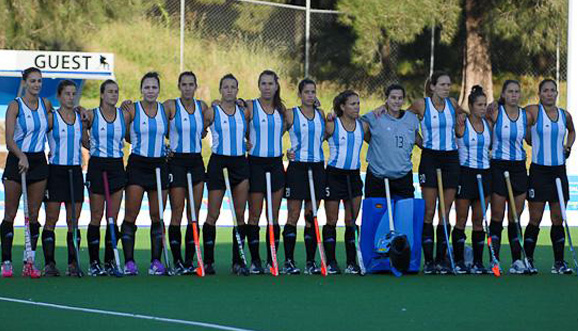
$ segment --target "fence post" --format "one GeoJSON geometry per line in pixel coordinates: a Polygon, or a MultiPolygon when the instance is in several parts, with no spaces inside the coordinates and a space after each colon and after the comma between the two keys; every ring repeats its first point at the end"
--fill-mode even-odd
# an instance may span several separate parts
{"type": "Polygon", "coordinates": [[[309,77],[309,63],[310,41],[310,24],[311,4],[311,0],[306,0],[305,23],[305,56],[304,73],[304,77],[309,77]]]}
{"type": "Polygon", "coordinates": [[[185,17],[185,0],[180,0],[180,72],[184,72],[184,49],[185,17]]]}

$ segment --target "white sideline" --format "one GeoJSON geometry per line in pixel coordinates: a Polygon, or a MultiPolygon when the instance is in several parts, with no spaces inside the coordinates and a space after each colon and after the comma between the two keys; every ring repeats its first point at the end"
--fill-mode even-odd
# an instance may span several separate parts
{"type": "Polygon", "coordinates": [[[184,320],[137,314],[95,309],[70,306],[48,303],[31,301],[11,298],[4,297],[0,297],[0,301],[25,304],[72,311],[76,311],[80,312],[114,316],[134,318],[169,323],[204,327],[213,329],[233,331],[251,331],[251,330],[208,323],[184,320]]]}

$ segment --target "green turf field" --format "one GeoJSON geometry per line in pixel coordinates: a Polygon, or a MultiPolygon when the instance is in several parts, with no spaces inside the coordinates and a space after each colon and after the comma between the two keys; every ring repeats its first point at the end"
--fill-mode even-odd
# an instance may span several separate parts
{"type": "MultiPolygon", "coordinates": [[[[202,279],[195,276],[163,277],[145,276],[149,256],[148,229],[142,228],[138,232],[137,259],[142,276],[118,279],[106,277],[98,278],[85,277],[81,279],[65,277],[33,280],[20,278],[21,263],[15,263],[15,277],[11,279],[0,279],[0,297],[21,299],[47,303],[208,323],[253,330],[305,330],[320,329],[343,330],[381,330],[402,327],[406,330],[467,329],[493,330],[510,329],[545,329],[578,330],[578,276],[550,275],[552,256],[548,228],[542,229],[536,259],[540,274],[533,276],[503,276],[497,280],[494,276],[407,276],[397,279],[390,275],[369,275],[365,277],[346,275],[323,277],[319,276],[234,276],[230,274],[231,240],[230,228],[219,228],[217,240],[217,275],[202,279]]],[[[205,329],[199,326],[181,325],[175,323],[63,310],[0,300],[0,330],[160,330],[205,329]]],[[[62,229],[57,232],[57,260],[60,271],[64,272],[66,263],[65,234],[62,229]]],[[[303,243],[298,243],[297,255],[299,267],[303,267],[303,243]]],[[[338,257],[343,268],[344,250],[342,241],[338,245],[338,257]]],[[[502,246],[503,261],[509,264],[509,247],[502,246]]],[[[83,242],[80,262],[87,263],[87,250],[83,242]]],[[[15,246],[13,257],[22,257],[22,246],[15,246]]],[[[18,229],[15,243],[23,242],[22,229],[18,229]]],[[[38,251],[37,265],[43,264],[42,252],[38,251]]],[[[265,258],[265,245],[261,244],[262,257],[265,258]]],[[[572,234],[578,239],[578,228],[572,234]]],[[[572,261],[568,251],[565,260],[572,261]]]]}

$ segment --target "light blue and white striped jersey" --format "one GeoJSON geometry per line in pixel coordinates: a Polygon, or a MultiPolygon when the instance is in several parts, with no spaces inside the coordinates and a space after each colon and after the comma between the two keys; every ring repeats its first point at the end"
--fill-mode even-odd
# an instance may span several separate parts
{"type": "Polygon", "coordinates": [[[58,110],[53,113],[53,125],[52,129],[48,134],[48,142],[50,151],[48,160],[50,164],[57,165],[65,165],[69,166],[76,165],[81,165],[82,159],[81,155],[82,137],[82,123],[79,114],[75,112],[75,122],[71,124],[66,123],[58,110]]]}
{"type": "Polygon", "coordinates": [[[278,157],[282,156],[283,118],[278,109],[275,109],[272,114],[267,114],[263,109],[258,99],[254,99],[253,102],[253,117],[249,125],[249,136],[252,146],[249,152],[250,155],[260,157],[278,157]]]}
{"type": "Polygon", "coordinates": [[[335,128],[332,135],[328,140],[330,152],[328,163],[328,165],[336,168],[348,170],[355,170],[359,169],[361,164],[360,159],[360,154],[363,143],[364,136],[363,125],[360,120],[355,120],[355,129],[352,131],[347,131],[343,125],[340,118],[334,118],[335,128]]]}
{"type": "Polygon", "coordinates": [[[526,110],[518,107],[518,116],[516,120],[512,121],[507,114],[503,106],[500,105],[496,122],[494,126],[493,134],[492,159],[514,161],[522,161],[526,159],[526,153],[523,147],[523,142],[526,134],[527,120],[526,110]]]}
{"type": "Polygon", "coordinates": [[[429,149],[439,151],[453,151],[457,149],[455,130],[455,124],[456,112],[449,98],[445,98],[445,106],[442,112],[436,110],[430,97],[426,97],[425,100],[425,111],[422,119],[420,123],[423,140],[423,147],[429,149]]]}
{"type": "Polygon", "coordinates": [[[241,156],[245,155],[246,149],[246,145],[244,140],[246,133],[246,123],[244,111],[235,104],[235,113],[232,115],[227,115],[219,105],[213,106],[214,112],[214,120],[210,127],[212,138],[212,152],[219,155],[232,156],[241,156]]]}
{"type": "Polygon", "coordinates": [[[39,98],[37,110],[31,110],[24,102],[21,97],[15,99],[18,103],[19,109],[16,121],[14,136],[14,141],[22,152],[31,153],[44,151],[46,140],[46,134],[48,127],[47,116],[47,111],[42,98],[39,98]]]}
{"type": "Polygon", "coordinates": [[[157,111],[155,117],[149,117],[144,111],[140,102],[135,103],[135,116],[130,127],[130,138],[132,146],[132,153],[145,157],[163,157],[166,155],[165,144],[165,138],[168,128],[168,123],[163,105],[157,101],[157,111]]]}
{"type": "Polygon", "coordinates": [[[483,132],[477,132],[471,124],[469,118],[466,118],[465,123],[465,128],[463,136],[457,138],[460,166],[476,169],[490,169],[490,158],[491,134],[490,128],[485,119],[482,119],[483,127],[483,132]]]}
{"type": "Polygon", "coordinates": [[[323,162],[324,160],[322,145],[325,133],[325,123],[319,110],[315,109],[315,114],[314,118],[310,120],[303,115],[299,107],[294,107],[292,111],[293,113],[293,124],[289,130],[291,144],[291,148],[295,153],[295,161],[302,162],[323,162]]]}
{"type": "Polygon", "coordinates": [[[115,118],[112,123],[107,121],[102,114],[101,108],[97,108],[92,111],[94,115],[91,129],[90,130],[90,155],[92,156],[106,158],[121,158],[124,154],[123,150],[126,128],[123,112],[121,108],[117,108],[115,118]]]}
{"type": "Polygon", "coordinates": [[[532,154],[532,162],[539,165],[550,166],[559,166],[565,164],[564,145],[564,141],[566,133],[566,115],[563,109],[557,108],[558,112],[558,117],[556,121],[551,121],[540,103],[536,122],[531,128],[532,154]]]}
{"type": "Polygon", "coordinates": [[[201,153],[202,147],[202,134],[204,126],[202,108],[202,102],[194,98],[195,110],[193,114],[188,113],[181,101],[179,97],[175,101],[175,116],[170,121],[170,127],[169,136],[171,151],[178,153],[201,153]]]}

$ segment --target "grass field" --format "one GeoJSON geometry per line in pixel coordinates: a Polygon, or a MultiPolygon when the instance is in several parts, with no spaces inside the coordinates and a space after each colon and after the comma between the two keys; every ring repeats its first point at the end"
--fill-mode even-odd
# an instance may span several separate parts
{"type": "MultiPolygon", "coordinates": [[[[237,328],[256,330],[330,329],[335,330],[380,330],[402,327],[407,330],[464,329],[555,329],[568,330],[578,328],[578,277],[553,275],[549,273],[552,257],[548,228],[543,228],[536,254],[537,266],[541,273],[535,276],[504,276],[498,279],[492,276],[433,276],[413,275],[397,279],[389,275],[369,275],[365,277],[346,275],[323,278],[319,276],[259,276],[243,277],[230,275],[231,239],[230,228],[219,228],[217,240],[217,275],[202,279],[197,277],[159,277],[145,276],[149,254],[148,229],[139,229],[136,257],[142,276],[127,278],[60,278],[32,280],[19,277],[21,264],[15,264],[15,279],[0,279],[0,297],[31,301],[208,323],[237,328]]],[[[162,330],[205,329],[199,326],[181,325],[174,323],[65,310],[4,301],[0,298],[0,330],[34,329],[53,330],[93,330],[114,329],[162,330]]],[[[62,229],[57,232],[57,259],[61,271],[65,270],[66,254],[64,243],[65,233],[62,229]]],[[[303,244],[298,242],[297,253],[299,267],[303,266],[303,244]]],[[[509,247],[503,247],[503,268],[509,261],[509,247]]],[[[343,243],[338,243],[338,259],[343,260],[343,243]]],[[[22,256],[22,246],[15,246],[14,257],[22,256]]],[[[83,244],[81,258],[86,265],[87,251],[83,244]]],[[[20,228],[14,242],[23,242],[20,228]]],[[[36,264],[42,264],[41,251],[36,264]]],[[[572,234],[578,239],[578,228],[572,234]]],[[[262,243],[261,250],[264,258],[265,248],[262,243]]]]}

